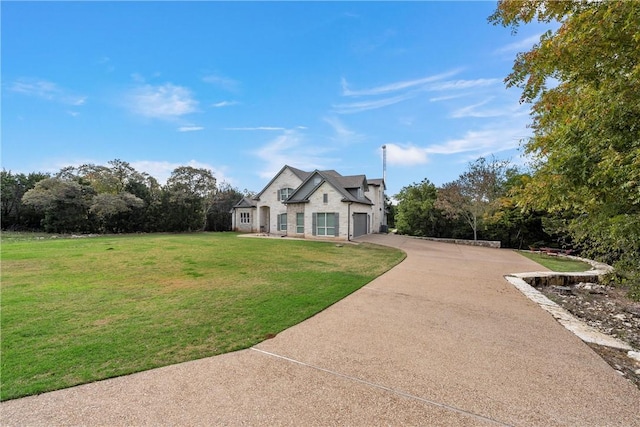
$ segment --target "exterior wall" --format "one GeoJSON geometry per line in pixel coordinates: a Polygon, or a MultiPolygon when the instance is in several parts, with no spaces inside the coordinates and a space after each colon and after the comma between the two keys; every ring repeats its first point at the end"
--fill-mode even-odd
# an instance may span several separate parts
{"type": "Polygon", "coordinates": [[[255,232],[259,229],[256,226],[256,217],[257,209],[248,207],[246,208],[235,208],[233,213],[232,224],[234,231],[243,232],[255,232]],[[249,213],[250,217],[250,223],[241,223],[241,213],[249,213]]]}
{"type": "MultiPolygon", "coordinates": [[[[256,220],[257,230],[272,233],[278,233],[277,223],[278,215],[287,213],[287,206],[278,199],[278,190],[285,188],[291,188],[296,189],[302,182],[296,175],[286,167],[267,188],[263,191],[257,204],[258,208],[257,210],[258,214],[256,220]],[[264,231],[260,228],[264,223],[264,217],[265,213],[259,208],[264,206],[269,207],[269,220],[264,231]]],[[[289,216],[287,220],[289,223],[289,216]]]]}
{"type": "Polygon", "coordinates": [[[308,214],[309,218],[307,221],[307,214],[305,211],[305,207],[309,204],[305,203],[296,203],[287,205],[287,235],[293,237],[304,237],[307,233],[307,224],[310,228],[311,220],[311,214],[308,214]],[[297,223],[296,221],[297,213],[305,213],[304,224],[305,229],[303,233],[297,233],[297,223]]]}
{"type": "Polygon", "coordinates": [[[374,204],[371,211],[371,226],[370,233],[377,233],[380,231],[380,227],[383,223],[384,208],[383,197],[383,191],[382,186],[369,185],[369,191],[365,192],[365,194],[374,204]]]}
{"type": "Polygon", "coordinates": [[[309,203],[305,204],[305,237],[327,239],[348,240],[348,214],[347,209],[348,203],[342,201],[343,196],[328,183],[324,182],[309,198],[309,203]],[[334,212],[339,214],[338,223],[339,230],[338,231],[339,235],[334,237],[328,236],[313,236],[312,214],[321,212],[332,213],[334,212]],[[323,194],[328,194],[328,202],[324,203],[323,198],[323,194]]]}

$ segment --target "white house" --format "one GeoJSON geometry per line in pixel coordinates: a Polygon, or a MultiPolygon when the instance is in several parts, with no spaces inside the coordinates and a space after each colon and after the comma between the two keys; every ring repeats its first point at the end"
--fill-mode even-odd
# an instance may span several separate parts
{"type": "Polygon", "coordinates": [[[307,172],[285,165],[267,185],[264,189],[253,198],[244,198],[232,208],[232,220],[233,230],[244,232],[257,232],[297,237],[347,240],[365,234],[378,232],[386,228],[384,212],[384,183],[382,179],[367,180],[365,175],[344,176],[333,170],[307,172]]]}

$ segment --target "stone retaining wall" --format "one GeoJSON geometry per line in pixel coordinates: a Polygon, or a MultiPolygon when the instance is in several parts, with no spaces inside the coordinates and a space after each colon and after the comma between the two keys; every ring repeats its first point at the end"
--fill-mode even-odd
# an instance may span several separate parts
{"type": "Polygon", "coordinates": [[[588,271],[572,273],[544,272],[518,273],[511,275],[523,280],[530,285],[534,287],[555,286],[568,286],[583,282],[598,283],[600,276],[604,275],[613,271],[612,267],[606,264],[591,260],[569,255],[557,255],[559,256],[581,261],[591,265],[592,269],[588,271]]]}
{"type": "Polygon", "coordinates": [[[477,246],[495,248],[501,248],[501,241],[469,240],[462,239],[440,238],[426,237],[410,236],[417,239],[419,239],[440,242],[457,244],[473,246],[477,246]]]}

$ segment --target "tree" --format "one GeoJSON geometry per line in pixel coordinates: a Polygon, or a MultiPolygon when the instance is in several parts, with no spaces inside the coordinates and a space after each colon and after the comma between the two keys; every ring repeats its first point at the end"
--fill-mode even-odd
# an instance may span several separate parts
{"type": "Polygon", "coordinates": [[[142,208],[145,204],[143,200],[125,191],[115,194],[104,193],[94,196],[89,210],[91,214],[95,215],[98,220],[99,226],[101,232],[111,232],[115,233],[129,231],[129,222],[127,217],[123,218],[123,214],[129,213],[135,208],[142,208]]]}
{"type": "Polygon", "coordinates": [[[143,201],[144,205],[140,208],[133,208],[129,218],[128,226],[130,231],[143,231],[147,232],[160,231],[164,231],[162,220],[163,216],[162,205],[163,191],[157,180],[153,177],[145,173],[141,173],[141,180],[128,180],[125,191],[137,197],[143,201]]]}
{"type": "Polygon", "coordinates": [[[88,230],[90,225],[88,220],[90,204],[95,192],[91,186],[74,181],[57,178],[48,178],[38,182],[33,189],[27,191],[22,198],[24,204],[44,213],[43,226],[47,232],[80,232],[88,230]]]}
{"type": "Polygon", "coordinates": [[[139,189],[149,183],[149,176],[144,173],[139,173],[127,162],[116,159],[108,162],[108,166],[90,164],[86,164],[76,167],[71,166],[61,169],[57,176],[63,179],[72,180],[84,184],[88,184],[93,188],[96,195],[93,199],[89,211],[93,215],[90,219],[95,227],[102,232],[126,232],[139,231],[144,224],[143,217],[145,213],[142,209],[145,205],[144,201],[127,189],[139,189]]]}
{"type": "Polygon", "coordinates": [[[169,227],[175,231],[205,230],[207,226],[208,209],[216,193],[216,180],[211,171],[207,169],[182,166],[174,169],[164,189],[167,194],[165,202],[170,208],[168,223],[169,227]]]}
{"type": "Polygon", "coordinates": [[[224,182],[220,184],[207,209],[208,214],[207,231],[231,231],[232,227],[232,218],[230,214],[232,207],[245,195],[237,189],[231,186],[229,183],[224,182]]]}
{"type": "Polygon", "coordinates": [[[0,200],[1,204],[0,215],[2,229],[16,229],[27,228],[25,229],[37,228],[41,219],[31,208],[23,204],[22,199],[24,194],[35,186],[37,182],[49,177],[48,174],[36,172],[27,174],[14,174],[3,169],[0,173],[0,200]]]}
{"type": "Polygon", "coordinates": [[[488,162],[483,156],[468,165],[468,169],[455,181],[445,184],[438,190],[437,199],[435,206],[443,211],[447,217],[454,219],[463,218],[469,225],[473,232],[473,238],[477,241],[479,224],[483,216],[490,214],[492,209],[496,208],[495,202],[504,192],[504,185],[508,168],[508,162],[491,158],[488,162]]]}
{"type": "Polygon", "coordinates": [[[519,206],[528,209],[544,209],[570,219],[568,230],[577,243],[594,256],[616,259],[640,281],[638,229],[640,208],[640,1],[597,1],[559,2],[547,0],[501,1],[490,20],[517,30],[518,26],[536,20],[546,22],[557,21],[561,24],[557,30],[546,32],[530,51],[518,54],[512,72],[506,79],[507,85],[522,88],[522,101],[532,103],[533,135],[523,146],[534,162],[533,179],[518,195],[519,206]],[[558,84],[550,87],[552,81],[558,84]]]}
{"type": "Polygon", "coordinates": [[[493,240],[500,240],[503,247],[520,248],[538,244],[551,241],[551,236],[545,232],[544,222],[549,218],[545,211],[524,211],[517,206],[513,194],[522,189],[531,179],[531,175],[519,173],[515,170],[509,170],[507,174],[504,194],[497,199],[495,210],[490,214],[484,217],[485,230],[486,238],[493,240]]]}
{"type": "Polygon", "coordinates": [[[434,236],[436,233],[436,225],[438,214],[435,207],[436,197],[436,187],[427,178],[422,181],[402,188],[398,194],[394,196],[398,203],[395,216],[395,224],[399,233],[421,236],[434,236]]]}

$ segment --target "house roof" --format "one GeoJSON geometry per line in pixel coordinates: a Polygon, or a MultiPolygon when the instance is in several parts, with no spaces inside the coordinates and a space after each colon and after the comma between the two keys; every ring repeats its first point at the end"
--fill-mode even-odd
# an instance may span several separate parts
{"type": "Polygon", "coordinates": [[[379,179],[371,179],[367,180],[367,181],[369,185],[378,186],[384,186],[385,190],[386,188],[386,186],[383,179],[381,178],[377,178],[379,179]]]}
{"type": "Polygon", "coordinates": [[[367,181],[365,175],[342,176],[337,172],[333,170],[321,171],[316,170],[310,174],[303,182],[284,203],[303,203],[308,201],[310,196],[325,182],[335,188],[343,197],[343,201],[367,204],[374,204],[365,196],[359,197],[348,190],[362,187],[365,191],[367,187],[367,181]],[[317,184],[313,185],[312,180],[317,175],[320,179],[317,184]]]}
{"type": "Polygon", "coordinates": [[[336,181],[342,185],[345,189],[364,187],[365,192],[367,189],[367,184],[368,182],[365,175],[355,175],[351,176],[340,176],[336,177],[336,181]]]}
{"type": "Polygon", "coordinates": [[[303,181],[311,174],[311,172],[307,172],[290,166],[284,166],[287,167],[299,178],[303,181]]]}
{"type": "Polygon", "coordinates": [[[233,208],[236,208],[257,207],[257,205],[254,200],[248,197],[243,197],[240,201],[233,206],[233,208]]]}

